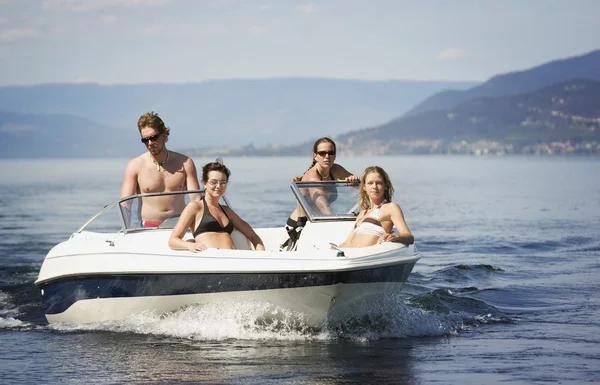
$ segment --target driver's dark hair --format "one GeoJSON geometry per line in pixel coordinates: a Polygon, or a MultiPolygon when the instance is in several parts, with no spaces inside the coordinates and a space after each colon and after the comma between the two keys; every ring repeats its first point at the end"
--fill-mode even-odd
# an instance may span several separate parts
{"type": "Polygon", "coordinates": [[[333,146],[333,150],[337,152],[335,142],[331,139],[327,137],[322,137],[318,139],[314,142],[313,149],[313,159],[311,164],[309,167],[302,175],[296,176],[292,179],[295,181],[301,181],[304,174],[313,167],[316,163],[316,161],[314,157],[317,152],[317,151],[319,144],[324,143],[329,143],[333,146]]]}

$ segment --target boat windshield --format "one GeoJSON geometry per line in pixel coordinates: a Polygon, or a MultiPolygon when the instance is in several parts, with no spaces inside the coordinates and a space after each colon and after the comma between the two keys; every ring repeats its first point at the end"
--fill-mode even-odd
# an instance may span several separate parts
{"type": "Polygon", "coordinates": [[[355,220],[360,208],[358,204],[359,192],[359,186],[348,182],[338,181],[322,181],[314,182],[292,182],[291,188],[295,195],[301,207],[305,212],[310,221],[351,220],[355,220]]]}
{"type": "MultiPolygon", "coordinates": [[[[139,194],[127,197],[106,206],[97,212],[75,232],[83,231],[114,232],[121,231],[125,232],[150,230],[155,229],[173,229],[181,213],[187,204],[193,200],[200,200],[204,193],[201,189],[174,192],[139,194]]],[[[299,204],[311,221],[354,220],[360,209],[358,205],[359,186],[346,182],[334,181],[321,181],[319,182],[292,182],[291,188],[299,204]]],[[[225,206],[231,206],[226,197],[222,197],[220,203],[225,206]]]]}
{"type": "MultiPolygon", "coordinates": [[[[200,189],[174,192],[139,194],[127,197],[106,206],[93,215],[77,232],[81,232],[85,229],[89,231],[117,231],[121,230],[125,232],[154,229],[173,229],[181,213],[187,204],[193,200],[200,200],[204,192],[200,189]],[[119,221],[115,221],[115,211],[118,212],[119,221]]],[[[220,204],[229,206],[226,197],[222,197],[220,204]]]]}

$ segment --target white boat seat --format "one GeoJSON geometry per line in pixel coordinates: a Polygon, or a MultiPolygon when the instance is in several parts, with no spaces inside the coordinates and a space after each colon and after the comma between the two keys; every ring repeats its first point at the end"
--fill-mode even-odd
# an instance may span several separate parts
{"type": "Polygon", "coordinates": [[[239,231],[235,229],[234,229],[231,235],[232,238],[236,249],[241,250],[253,250],[253,246],[252,245],[246,237],[239,231]]]}
{"type": "Polygon", "coordinates": [[[344,241],[353,227],[354,222],[350,221],[346,221],[344,222],[326,222],[316,223],[308,222],[304,227],[297,242],[297,250],[309,250],[314,248],[321,249],[330,249],[330,243],[338,244],[344,241]]]}

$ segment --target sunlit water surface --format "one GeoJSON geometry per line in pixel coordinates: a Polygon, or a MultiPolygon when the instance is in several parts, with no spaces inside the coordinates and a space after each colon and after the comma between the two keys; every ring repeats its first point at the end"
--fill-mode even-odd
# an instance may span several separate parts
{"type": "MultiPolygon", "coordinates": [[[[395,200],[400,203],[422,255],[402,293],[359,305],[345,321],[321,330],[308,329],[293,317],[267,303],[233,301],[216,306],[193,307],[168,315],[140,314],[123,321],[81,326],[47,325],[41,311],[39,293],[33,284],[47,250],[67,237],[99,208],[118,198],[126,159],[1,160],[0,170],[0,384],[77,383],[268,383],[329,384],[400,383],[415,384],[550,383],[573,384],[600,382],[600,179],[598,158],[524,158],[417,157],[341,158],[337,161],[358,175],[368,165],[382,165],[390,174],[396,189],[395,200]],[[273,315],[282,322],[264,322],[273,315]]],[[[282,226],[294,204],[288,181],[309,167],[310,158],[225,158],[232,172],[228,196],[237,212],[254,227],[282,226]]],[[[194,159],[199,168],[210,159],[194,159]]]]}

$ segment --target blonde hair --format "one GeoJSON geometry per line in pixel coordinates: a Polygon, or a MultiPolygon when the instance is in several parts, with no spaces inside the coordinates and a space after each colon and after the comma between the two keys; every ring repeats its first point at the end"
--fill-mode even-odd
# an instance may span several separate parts
{"type": "Polygon", "coordinates": [[[366,209],[370,208],[370,200],[365,190],[366,177],[371,173],[375,173],[379,174],[382,178],[384,182],[385,187],[384,192],[384,199],[390,202],[394,193],[394,189],[390,179],[388,175],[382,167],[376,166],[368,166],[365,170],[361,178],[360,188],[360,192],[359,201],[361,208],[366,209]]]}

